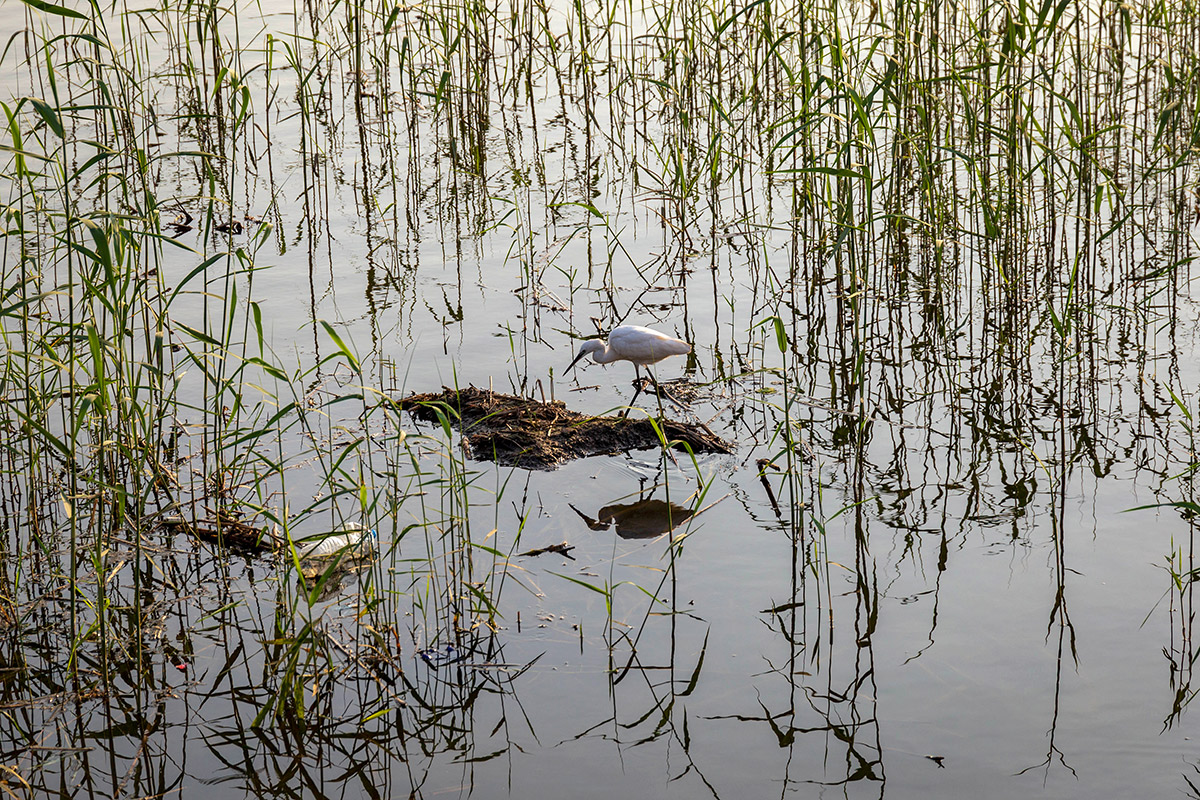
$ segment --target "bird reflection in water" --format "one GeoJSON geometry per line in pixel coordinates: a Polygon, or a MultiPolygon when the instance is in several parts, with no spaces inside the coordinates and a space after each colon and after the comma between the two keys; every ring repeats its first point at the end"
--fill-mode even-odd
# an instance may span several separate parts
{"type": "Polygon", "coordinates": [[[580,511],[573,505],[568,504],[584,521],[591,530],[603,531],[615,526],[616,535],[626,539],[651,539],[667,533],[693,516],[695,511],[670,502],[658,499],[644,499],[633,503],[621,504],[611,504],[601,508],[594,519],[580,511]]]}

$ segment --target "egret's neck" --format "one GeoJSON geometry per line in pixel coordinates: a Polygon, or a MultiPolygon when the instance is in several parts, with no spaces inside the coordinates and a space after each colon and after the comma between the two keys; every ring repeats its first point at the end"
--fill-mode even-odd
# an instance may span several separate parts
{"type": "Polygon", "coordinates": [[[597,349],[592,356],[594,362],[601,364],[606,364],[618,360],[619,356],[615,350],[606,344],[602,349],[597,349]]]}

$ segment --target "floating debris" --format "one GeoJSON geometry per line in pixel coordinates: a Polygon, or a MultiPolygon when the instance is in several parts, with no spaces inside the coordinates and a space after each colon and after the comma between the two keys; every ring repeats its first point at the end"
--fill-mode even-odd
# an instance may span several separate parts
{"type": "Polygon", "coordinates": [[[415,654],[431,667],[438,667],[462,661],[470,656],[469,651],[460,650],[448,644],[441,648],[430,647],[419,651],[415,654]]]}
{"type": "MultiPolygon", "coordinates": [[[[629,419],[616,416],[589,416],[569,410],[562,401],[546,403],[470,386],[459,390],[445,388],[439,393],[414,394],[399,401],[400,406],[422,421],[438,421],[440,413],[462,430],[469,451],[473,458],[531,469],[552,469],[571,459],[659,447],[660,439],[650,419],[629,419]]],[[[734,448],[702,424],[663,419],[659,425],[668,442],[676,449],[690,448],[695,453],[731,453],[734,448]]]]}
{"type": "MultiPolygon", "coordinates": [[[[351,576],[372,560],[375,554],[377,537],[375,530],[351,529],[328,532],[292,541],[299,564],[299,573],[309,587],[321,588],[317,601],[328,599],[338,593],[351,576]]],[[[285,558],[289,557],[287,541],[279,541],[279,550],[285,558]]]]}
{"type": "Polygon", "coordinates": [[[289,547],[294,547],[301,564],[301,571],[307,577],[314,577],[327,571],[330,561],[337,559],[348,562],[367,560],[374,555],[378,536],[375,531],[354,527],[339,531],[332,531],[292,540],[290,546],[286,536],[263,527],[256,527],[219,513],[215,520],[192,525],[179,515],[167,517],[162,523],[165,527],[181,529],[197,538],[250,555],[266,555],[272,553],[289,554],[289,547]]]}
{"type": "Polygon", "coordinates": [[[165,227],[173,231],[176,237],[191,230],[193,218],[187,211],[180,209],[181,216],[176,217],[174,221],[165,225],[165,227]]]}
{"type": "Polygon", "coordinates": [[[355,555],[359,556],[373,552],[377,536],[374,530],[353,529],[339,532],[330,532],[294,541],[299,558],[307,560],[319,560],[332,558],[341,555],[355,555]]]}
{"type": "Polygon", "coordinates": [[[277,544],[267,529],[246,524],[223,513],[218,512],[213,520],[202,520],[193,525],[181,516],[177,515],[165,517],[162,522],[164,527],[181,529],[197,538],[249,554],[257,554],[273,550],[277,544]]]}
{"type": "Polygon", "coordinates": [[[560,544],[556,544],[534,549],[518,554],[518,557],[532,557],[541,555],[547,553],[557,553],[574,560],[574,556],[570,556],[570,551],[576,548],[570,545],[565,541],[560,544]]]}

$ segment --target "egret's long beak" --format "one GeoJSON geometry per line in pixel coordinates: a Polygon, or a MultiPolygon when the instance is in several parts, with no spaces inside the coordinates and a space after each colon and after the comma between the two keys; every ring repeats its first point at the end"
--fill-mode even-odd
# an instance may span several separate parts
{"type": "Polygon", "coordinates": [[[572,361],[564,371],[569,371],[586,355],[586,351],[581,350],[572,361]]]}

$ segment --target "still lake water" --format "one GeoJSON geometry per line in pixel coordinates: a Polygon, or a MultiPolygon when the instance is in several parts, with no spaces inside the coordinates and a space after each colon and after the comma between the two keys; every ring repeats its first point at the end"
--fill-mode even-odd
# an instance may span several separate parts
{"type": "MultiPolygon", "coordinates": [[[[580,341],[621,322],[651,326],[691,341],[694,354],[658,364],[659,379],[686,379],[697,396],[667,415],[703,422],[737,446],[729,457],[632,452],[532,472],[469,459],[435,427],[404,420],[423,476],[408,485],[395,514],[361,520],[380,531],[381,561],[312,605],[298,604],[289,565],[174,540],[177,590],[149,672],[118,669],[120,690],[63,707],[36,704],[36,679],[9,691],[3,750],[38,793],[205,797],[1170,797],[1200,795],[1200,750],[1191,702],[1193,523],[1179,508],[1130,509],[1191,499],[1198,321],[1187,270],[1197,232],[1195,150],[1162,167],[1159,95],[1138,89],[1137,73],[1155,86],[1171,43],[1143,16],[1120,43],[1125,60],[1092,66],[1053,60],[1097,31],[1120,33],[1101,10],[1088,9],[1013,67],[1021,98],[981,90],[1001,69],[933,67],[891,111],[874,37],[901,61],[899,12],[838,11],[851,57],[775,44],[823,75],[806,104],[785,97],[782,66],[748,68],[755,15],[723,8],[729,49],[683,51],[701,10],[615,5],[613,29],[571,7],[506,6],[475,17],[454,6],[371,11],[246,4],[220,16],[221,58],[241,75],[254,105],[246,133],[223,145],[212,98],[194,89],[217,74],[205,45],[132,31],[161,149],[221,151],[223,182],[204,186],[191,159],[165,159],[155,178],[161,208],[201,218],[210,196],[247,230],[228,236],[192,228],[161,254],[162,283],[176,286],[211,252],[251,245],[259,222],[271,225],[238,287],[257,302],[274,361],[305,373],[296,391],[307,399],[373,387],[395,397],[469,383],[601,414],[630,402],[632,367],[588,365],[563,375],[580,341]],[[278,644],[306,626],[321,632],[330,666],[301,673],[306,712],[259,713],[289,686],[278,644]],[[360,655],[367,584],[394,608],[394,659],[381,666],[360,655]],[[1001,121],[968,132],[967,110],[1040,120],[1036,153],[1001,139],[1001,121]],[[1076,100],[1097,140],[1095,163],[1072,149],[1066,93],[1103,85],[1099,100],[1076,100]],[[438,579],[477,584],[496,612],[448,618],[438,579]],[[343,367],[319,320],[330,321],[364,365],[362,380],[343,367]],[[920,176],[910,149],[925,140],[937,169],[920,176]],[[462,467],[469,487],[459,494],[434,480],[462,467]],[[846,86],[863,99],[870,137],[855,122],[846,86]],[[936,100],[943,119],[930,127],[913,111],[936,100]],[[566,541],[572,556],[517,554],[566,541]],[[459,576],[464,550],[491,564],[459,576]],[[660,502],[674,503],[669,537],[660,502]]],[[[297,460],[286,501],[297,508],[326,491],[314,467],[297,460]]],[[[38,93],[36,61],[11,51],[10,96],[38,93]]],[[[47,19],[12,0],[0,4],[0,30],[43,29],[47,19]]],[[[112,17],[181,29],[206,16],[191,8],[112,17]]],[[[210,310],[199,295],[181,295],[172,316],[196,327],[210,310]]],[[[203,398],[201,371],[180,364],[181,396],[203,398]]],[[[24,655],[51,693],[56,654],[24,655]]],[[[334,406],[326,444],[361,424],[334,406]]],[[[942,17],[933,27],[965,37],[963,19],[942,17]]],[[[210,297],[228,296],[227,284],[210,277],[210,297]]]]}

